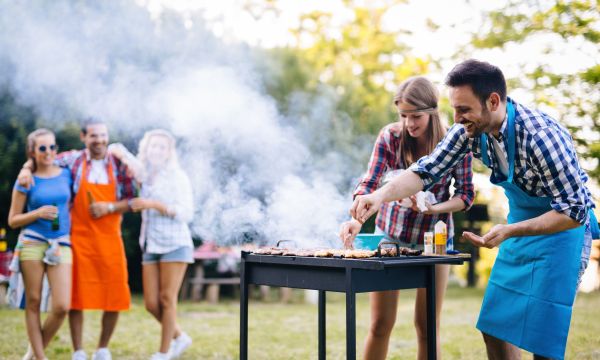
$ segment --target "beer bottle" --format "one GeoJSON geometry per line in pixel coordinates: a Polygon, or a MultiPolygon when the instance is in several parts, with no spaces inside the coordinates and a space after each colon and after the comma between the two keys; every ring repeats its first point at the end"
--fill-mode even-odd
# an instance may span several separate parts
{"type": "MultiPolygon", "coordinates": [[[[54,231],[58,231],[60,227],[59,218],[59,216],[58,211],[56,216],[52,221],[51,226],[51,230],[54,231]]],[[[53,206],[57,207],[56,203],[53,203],[53,206]]]]}
{"type": "Polygon", "coordinates": [[[95,201],[90,191],[88,189],[87,194],[87,196],[89,204],[89,205],[94,204],[95,201]]]}

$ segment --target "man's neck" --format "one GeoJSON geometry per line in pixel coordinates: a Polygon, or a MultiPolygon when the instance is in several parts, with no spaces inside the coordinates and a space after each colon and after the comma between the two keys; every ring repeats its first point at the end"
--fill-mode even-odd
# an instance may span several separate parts
{"type": "Polygon", "coordinates": [[[87,155],[88,153],[88,158],[91,160],[104,160],[106,156],[106,153],[100,154],[94,154],[88,149],[86,149],[87,155]]]}
{"type": "Polygon", "coordinates": [[[496,138],[500,137],[499,136],[500,130],[506,118],[506,103],[502,103],[499,108],[497,112],[492,113],[492,121],[490,127],[491,128],[489,133],[495,137],[496,138]]]}

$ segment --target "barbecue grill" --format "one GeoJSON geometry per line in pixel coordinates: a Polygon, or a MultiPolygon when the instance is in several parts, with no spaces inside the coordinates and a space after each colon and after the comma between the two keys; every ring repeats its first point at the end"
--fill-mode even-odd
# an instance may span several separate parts
{"type": "Polygon", "coordinates": [[[327,291],[342,292],[346,293],[346,347],[347,359],[356,359],[356,338],[355,302],[357,293],[415,288],[427,288],[427,337],[428,359],[436,359],[435,306],[435,264],[460,265],[467,259],[462,256],[429,256],[425,255],[413,256],[376,257],[362,259],[352,259],[329,257],[318,257],[265,255],[242,251],[241,257],[240,280],[241,291],[240,308],[240,359],[244,360],[248,359],[248,286],[252,284],[318,290],[318,359],[326,359],[326,325],[325,312],[327,291]]]}

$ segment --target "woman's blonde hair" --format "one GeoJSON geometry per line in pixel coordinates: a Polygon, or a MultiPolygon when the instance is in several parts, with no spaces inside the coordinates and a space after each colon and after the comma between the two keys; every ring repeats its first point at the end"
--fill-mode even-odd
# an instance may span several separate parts
{"type": "MultiPolygon", "coordinates": [[[[430,118],[429,124],[426,130],[426,134],[428,141],[425,149],[427,154],[431,153],[437,144],[441,141],[445,134],[446,130],[440,119],[438,109],[438,93],[434,86],[430,81],[423,77],[413,77],[404,81],[399,87],[394,97],[394,104],[405,103],[415,106],[417,111],[422,111],[429,114],[430,118]]],[[[418,146],[416,139],[410,136],[404,123],[403,123],[401,135],[401,160],[406,169],[417,160],[418,146]]],[[[399,121],[402,121],[401,116],[399,121]]]]}
{"type": "Polygon", "coordinates": [[[51,135],[55,137],[55,134],[50,130],[45,128],[41,128],[35,130],[28,135],[26,141],[26,154],[27,158],[31,160],[33,164],[32,172],[35,172],[37,170],[37,166],[34,155],[36,146],[36,141],[37,137],[45,135],[51,135]]]}
{"type": "Polygon", "coordinates": [[[139,144],[138,153],[138,158],[143,165],[146,170],[149,166],[147,155],[148,146],[152,137],[158,136],[162,137],[166,139],[168,144],[168,157],[165,166],[167,168],[179,167],[176,150],[176,141],[173,135],[169,131],[162,129],[156,129],[145,132],[143,137],[139,144]]]}

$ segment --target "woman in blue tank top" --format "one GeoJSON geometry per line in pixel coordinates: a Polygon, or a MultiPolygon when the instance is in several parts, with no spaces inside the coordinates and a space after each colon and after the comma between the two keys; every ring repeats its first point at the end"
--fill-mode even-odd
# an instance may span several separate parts
{"type": "Polygon", "coordinates": [[[27,137],[27,157],[32,160],[34,183],[28,189],[15,183],[13,191],[8,223],[13,228],[22,228],[17,247],[17,252],[25,286],[25,317],[30,346],[23,359],[45,359],[44,350],[61,325],[70,307],[71,293],[71,271],[72,259],[70,245],[70,210],[72,177],[68,170],[54,165],[57,151],[55,136],[49,129],[37,129],[27,137]],[[50,284],[52,300],[51,311],[42,326],[40,318],[40,306],[44,272],[50,284]]]}

